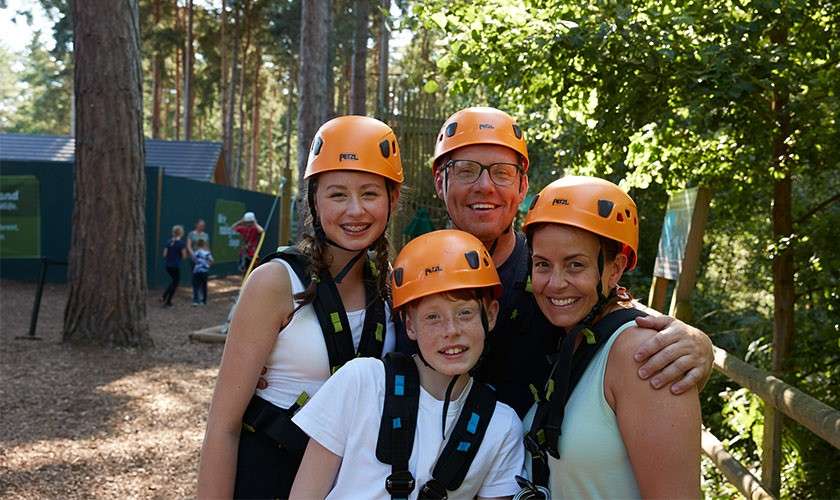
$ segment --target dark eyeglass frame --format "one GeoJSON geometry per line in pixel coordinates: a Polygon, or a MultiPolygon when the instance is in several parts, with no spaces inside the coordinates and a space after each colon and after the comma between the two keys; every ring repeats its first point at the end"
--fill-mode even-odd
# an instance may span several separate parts
{"type": "Polygon", "coordinates": [[[498,162],[487,165],[474,160],[464,159],[449,159],[444,165],[444,170],[448,172],[454,167],[455,167],[457,162],[468,162],[479,166],[479,171],[475,178],[471,181],[462,181],[456,178],[453,178],[454,181],[464,185],[472,184],[478,181],[485,170],[486,170],[491,181],[496,185],[502,187],[508,187],[514,185],[515,181],[515,177],[511,178],[510,182],[499,182],[494,178],[492,168],[498,165],[511,166],[515,168],[518,178],[523,172],[522,165],[505,162],[498,162]]]}

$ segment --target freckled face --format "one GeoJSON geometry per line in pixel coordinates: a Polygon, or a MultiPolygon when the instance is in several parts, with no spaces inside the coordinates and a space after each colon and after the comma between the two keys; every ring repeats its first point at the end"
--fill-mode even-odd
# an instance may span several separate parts
{"type": "Polygon", "coordinates": [[[388,219],[389,201],[392,211],[397,204],[398,189],[389,194],[383,177],[371,173],[352,171],[331,171],[318,175],[318,186],[315,198],[316,209],[322,226],[328,237],[340,245],[351,250],[361,250],[370,246],[385,230],[388,219]]]}
{"type": "Polygon", "coordinates": [[[599,276],[598,263],[600,240],[595,234],[575,227],[557,224],[546,224],[535,231],[532,240],[532,285],[534,296],[541,311],[552,324],[559,327],[570,328],[582,321],[598,301],[597,284],[600,278],[605,293],[617,284],[623,270],[625,260],[623,256],[606,263],[603,277],[599,276]]]}
{"type": "MultiPolygon", "coordinates": [[[[443,169],[439,169],[435,176],[437,194],[445,203],[450,217],[457,228],[470,233],[485,242],[494,240],[510,227],[516,215],[519,206],[528,190],[528,180],[525,174],[511,186],[497,186],[489,177],[489,172],[484,171],[476,182],[469,184],[460,184],[451,178],[447,182],[443,169]]],[[[504,146],[485,144],[461,147],[451,153],[451,160],[473,160],[489,166],[494,163],[519,163],[519,155],[513,150],[504,146]]]]}
{"type": "MultiPolygon", "coordinates": [[[[407,333],[410,339],[415,340],[426,362],[439,373],[451,376],[467,373],[478,361],[483,351],[485,333],[481,324],[480,307],[478,300],[454,300],[441,293],[420,299],[409,307],[406,325],[407,333]]],[[[490,329],[494,326],[499,302],[493,301],[486,311],[490,329]]]]}

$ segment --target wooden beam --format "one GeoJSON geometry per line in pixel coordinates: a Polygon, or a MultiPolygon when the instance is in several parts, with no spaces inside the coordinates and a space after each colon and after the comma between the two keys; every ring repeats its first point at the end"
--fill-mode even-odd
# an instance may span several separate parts
{"type": "Polygon", "coordinates": [[[709,209],[711,194],[707,188],[699,187],[697,193],[691,220],[689,233],[687,237],[681,271],[673,291],[669,315],[689,323],[692,319],[692,312],[690,302],[690,296],[696,284],[696,279],[703,242],[704,231],[709,209]]]}
{"type": "Polygon", "coordinates": [[[715,347],[714,367],[742,386],[748,389],[763,399],[766,405],[772,406],[813,432],[836,448],[840,449],[840,411],[827,405],[766,372],[754,367],[731,355],[722,349],[715,347]]]}
{"type": "Polygon", "coordinates": [[[703,428],[701,438],[701,445],[703,452],[721,471],[729,482],[746,498],[753,500],[775,500],[774,496],[766,491],[758,479],[729,453],[725,449],[723,444],[713,435],[703,428]]]}
{"type": "Polygon", "coordinates": [[[662,277],[654,276],[652,282],[649,294],[648,303],[649,307],[658,311],[662,311],[665,310],[666,303],[667,289],[671,280],[662,277]]]}

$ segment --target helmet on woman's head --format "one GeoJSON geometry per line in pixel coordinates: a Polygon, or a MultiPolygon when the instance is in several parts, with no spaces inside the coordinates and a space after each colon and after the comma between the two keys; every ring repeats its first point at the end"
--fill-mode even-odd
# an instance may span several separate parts
{"type": "Polygon", "coordinates": [[[389,126],[382,122],[373,118],[362,116],[340,116],[323,124],[316,133],[311,146],[304,178],[308,179],[313,175],[330,171],[356,171],[372,173],[386,178],[398,184],[402,183],[404,178],[400,154],[395,134],[389,126]]]}
{"type": "Polygon", "coordinates": [[[577,227],[618,242],[622,244],[622,253],[628,256],[627,270],[632,270],[637,262],[639,231],[638,213],[636,205],[630,196],[615,184],[606,180],[594,177],[578,176],[566,176],[554,181],[544,188],[533,200],[525,218],[523,228],[526,232],[535,225],[541,223],[555,223],[577,227]]]}
{"type": "Polygon", "coordinates": [[[529,158],[523,132],[512,117],[503,111],[490,107],[470,107],[457,112],[448,118],[442,127],[436,139],[433,161],[433,173],[439,166],[441,157],[459,148],[470,145],[493,144],[507,147],[519,154],[522,160],[522,171],[527,173],[529,165],[529,158]]]}
{"type": "Polygon", "coordinates": [[[400,308],[414,300],[439,293],[476,288],[491,288],[494,299],[501,295],[501,283],[493,260],[480,240],[468,233],[457,230],[447,229],[424,234],[410,241],[401,251],[394,262],[391,280],[394,309],[400,308]]]}

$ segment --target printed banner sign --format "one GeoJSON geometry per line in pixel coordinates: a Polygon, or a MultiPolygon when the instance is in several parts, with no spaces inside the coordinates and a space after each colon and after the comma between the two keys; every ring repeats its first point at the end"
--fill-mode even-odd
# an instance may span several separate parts
{"type": "Polygon", "coordinates": [[[677,280],[682,270],[686,245],[691,226],[692,218],[697,200],[698,188],[692,188],[674,193],[670,196],[665,216],[653,273],[655,276],[673,280],[677,280]]]}
{"type": "Polygon", "coordinates": [[[0,176],[0,258],[41,258],[40,203],[39,179],[34,176],[0,176]]]}
{"type": "Polygon", "coordinates": [[[224,262],[237,262],[239,258],[240,236],[237,232],[232,229],[232,225],[241,218],[245,210],[245,204],[241,202],[221,199],[217,199],[215,205],[214,234],[211,238],[211,247],[215,262],[219,263],[224,262]]]}

